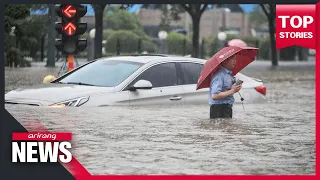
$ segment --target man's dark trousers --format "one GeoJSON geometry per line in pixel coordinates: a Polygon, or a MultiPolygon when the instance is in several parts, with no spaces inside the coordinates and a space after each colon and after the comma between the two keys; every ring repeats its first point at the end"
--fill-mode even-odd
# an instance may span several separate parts
{"type": "Polygon", "coordinates": [[[232,104],[214,104],[210,106],[210,117],[211,119],[218,118],[232,118],[232,104]]]}

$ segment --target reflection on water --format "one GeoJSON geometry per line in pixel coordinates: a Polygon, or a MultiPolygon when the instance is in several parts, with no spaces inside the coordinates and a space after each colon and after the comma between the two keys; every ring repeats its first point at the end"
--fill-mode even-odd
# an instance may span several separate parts
{"type": "MultiPolygon", "coordinates": [[[[268,102],[264,104],[245,104],[244,111],[240,103],[234,106],[234,119],[223,119],[209,120],[209,109],[208,105],[198,106],[191,105],[167,107],[160,106],[136,107],[123,107],[119,106],[92,108],[52,108],[6,105],[6,109],[27,128],[35,128],[30,122],[35,119],[39,120],[51,131],[70,131],[74,133],[73,144],[73,154],[86,168],[91,174],[315,174],[315,85],[314,68],[291,70],[286,68],[281,71],[267,70],[262,71],[253,69],[247,71],[246,75],[263,79],[267,87],[268,102]]],[[[6,88],[14,86],[9,84],[6,88]]],[[[19,78],[19,72],[15,78],[19,78]]]]}

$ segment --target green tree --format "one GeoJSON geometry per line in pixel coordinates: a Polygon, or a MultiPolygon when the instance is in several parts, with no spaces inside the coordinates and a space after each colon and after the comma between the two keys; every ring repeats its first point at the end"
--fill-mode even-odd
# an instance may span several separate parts
{"type": "Polygon", "coordinates": [[[140,37],[131,31],[127,30],[118,30],[113,33],[108,37],[106,45],[106,51],[111,52],[113,53],[117,51],[117,44],[119,43],[121,52],[130,53],[136,52],[138,51],[138,47],[137,45],[140,37]]]}
{"type": "MultiPolygon", "coordinates": [[[[31,6],[31,10],[41,12],[42,15],[32,15],[32,20],[28,24],[30,28],[27,28],[28,32],[32,32],[32,37],[36,37],[36,38],[38,41],[39,46],[37,47],[40,48],[35,50],[36,52],[40,51],[40,61],[42,61],[44,60],[45,42],[49,42],[45,40],[47,39],[46,38],[48,33],[48,26],[44,26],[43,24],[47,24],[49,19],[48,12],[47,14],[48,9],[48,5],[46,4],[32,4],[31,6]]],[[[31,56],[35,58],[37,58],[33,56],[33,55],[31,56]]]]}
{"type": "Polygon", "coordinates": [[[193,28],[192,45],[193,49],[192,53],[192,57],[194,57],[198,58],[199,56],[199,43],[200,25],[200,20],[203,13],[206,9],[208,5],[209,4],[181,4],[181,5],[189,14],[191,16],[193,28]]]}
{"type": "Polygon", "coordinates": [[[21,29],[20,33],[21,37],[21,43],[20,47],[22,51],[24,51],[28,52],[27,54],[35,59],[37,58],[37,52],[39,52],[42,46],[45,46],[41,42],[45,35],[47,31],[46,30],[47,26],[43,25],[46,24],[46,20],[44,19],[40,16],[32,16],[34,17],[29,17],[25,19],[21,25],[21,29]]]}
{"type": "MultiPolygon", "coordinates": [[[[192,20],[192,28],[193,32],[192,37],[192,57],[199,57],[199,45],[200,27],[200,23],[201,17],[203,13],[207,8],[209,4],[171,4],[169,8],[171,16],[172,16],[174,20],[178,20],[180,19],[179,14],[182,12],[186,11],[190,16],[192,20]]],[[[165,5],[154,5],[153,4],[154,8],[160,9],[164,9],[168,7],[165,5]]],[[[149,7],[149,5],[145,5],[144,7],[149,7]]]]}
{"type": "Polygon", "coordinates": [[[264,25],[268,23],[268,19],[267,17],[260,6],[258,4],[253,10],[253,11],[249,13],[249,19],[252,24],[256,27],[261,27],[261,25],[264,25]]]}
{"type": "Polygon", "coordinates": [[[139,30],[143,31],[142,26],[137,16],[125,10],[119,10],[118,8],[118,10],[112,13],[108,13],[106,16],[106,20],[108,27],[109,27],[114,30],[139,30]]]}
{"type": "Polygon", "coordinates": [[[189,51],[189,45],[191,44],[185,35],[175,32],[171,32],[169,33],[167,38],[168,42],[168,46],[169,54],[184,55],[186,55],[189,51]]]}
{"type": "Polygon", "coordinates": [[[121,5],[111,5],[106,8],[105,13],[104,20],[107,24],[109,29],[104,31],[109,34],[116,31],[121,30],[126,30],[131,31],[137,35],[144,40],[146,40],[151,41],[150,37],[144,32],[143,27],[137,15],[129,12],[127,11],[127,7],[121,7],[121,5]]]}
{"type": "MultiPolygon", "coordinates": [[[[94,47],[95,53],[94,51],[94,56],[95,58],[99,58],[102,57],[102,49],[103,31],[103,19],[104,11],[107,5],[110,10],[109,6],[111,5],[107,4],[92,4],[91,6],[93,7],[95,14],[95,34],[94,47]]],[[[122,9],[126,9],[132,6],[133,5],[122,5],[118,8],[122,9]]]]}
{"type": "Polygon", "coordinates": [[[23,25],[23,20],[30,15],[30,5],[21,5],[11,4],[5,6],[5,39],[4,44],[5,46],[6,64],[12,66],[13,62],[17,67],[19,65],[22,59],[21,58],[21,52],[19,48],[23,33],[21,33],[23,30],[22,23],[23,25]]]}

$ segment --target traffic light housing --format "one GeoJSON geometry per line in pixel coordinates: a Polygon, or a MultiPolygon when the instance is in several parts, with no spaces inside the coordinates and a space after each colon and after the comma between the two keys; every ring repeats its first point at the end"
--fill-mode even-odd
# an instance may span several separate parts
{"type": "Polygon", "coordinates": [[[81,23],[81,17],[83,17],[87,12],[87,7],[82,5],[68,4],[63,4],[59,5],[56,5],[55,8],[56,13],[60,18],[61,16],[61,22],[56,22],[55,27],[56,31],[60,34],[61,34],[61,39],[56,39],[55,44],[56,48],[62,52],[64,54],[69,55],[73,55],[85,49],[87,45],[87,40],[85,39],[79,39],[79,36],[85,33],[87,29],[87,23],[81,23]]]}

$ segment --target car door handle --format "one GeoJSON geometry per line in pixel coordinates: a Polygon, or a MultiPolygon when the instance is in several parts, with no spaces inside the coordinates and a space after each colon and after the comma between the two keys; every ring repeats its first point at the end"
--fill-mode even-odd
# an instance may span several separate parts
{"type": "Polygon", "coordinates": [[[181,100],[183,98],[180,96],[174,96],[169,99],[171,100],[181,100]]]}

